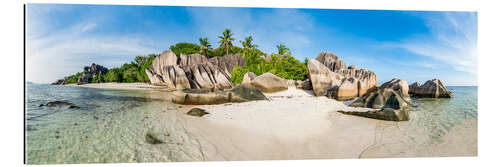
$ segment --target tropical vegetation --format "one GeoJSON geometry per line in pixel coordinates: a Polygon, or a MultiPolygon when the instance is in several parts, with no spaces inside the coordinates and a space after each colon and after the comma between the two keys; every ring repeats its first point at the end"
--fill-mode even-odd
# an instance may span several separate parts
{"type": "MultiPolygon", "coordinates": [[[[218,38],[219,47],[213,48],[207,37],[199,38],[199,44],[184,42],[177,43],[170,46],[170,50],[177,55],[186,54],[200,54],[209,58],[223,56],[229,54],[239,54],[245,59],[245,66],[236,66],[231,75],[231,79],[234,84],[240,84],[246,72],[252,72],[258,75],[268,72],[272,73],[284,79],[303,80],[306,78],[307,72],[306,62],[309,60],[306,58],[303,63],[293,57],[291,51],[283,44],[276,45],[277,53],[267,54],[258,49],[258,45],[254,43],[254,39],[251,35],[239,41],[242,47],[234,46],[233,43],[235,40],[233,32],[229,29],[225,29],[218,38]]],[[[112,68],[104,75],[97,74],[88,81],[94,83],[109,82],[149,82],[149,79],[145,71],[152,63],[155,57],[159,56],[159,54],[152,54],[145,56],[136,56],[134,60],[129,63],[125,63],[120,67],[112,68]]],[[[83,71],[65,78],[65,83],[76,83],[79,77],[87,72],[83,71]]]]}

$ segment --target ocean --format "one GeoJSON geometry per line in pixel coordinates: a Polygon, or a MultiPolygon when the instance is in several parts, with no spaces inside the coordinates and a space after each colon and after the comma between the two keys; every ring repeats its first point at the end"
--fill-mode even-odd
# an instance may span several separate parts
{"type": "MultiPolygon", "coordinates": [[[[179,108],[184,106],[170,103],[167,99],[168,92],[149,90],[112,90],[41,84],[26,84],[25,133],[25,157],[28,164],[92,163],[154,162],[185,161],[199,161],[204,159],[200,149],[200,143],[187,132],[178,121],[179,108]],[[157,145],[147,144],[145,137],[149,131],[164,132],[164,131],[173,132],[177,134],[160,134],[170,137],[166,144],[157,145]],[[57,100],[73,103],[82,108],[74,109],[40,107],[38,105],[57,100]]],[[[477,117],[477,87],[467,87],[451,86],[447,89],[453,92],[454,97],[449,99],[419,98],[413,98],[413,102],[416,106],[411,113],[411,121],[402,123],[404,131],[412,134],[407,136],[412,139],[417,138],[426,140],[415,140],[427,144],[429,140],[438,141],[456,125],[465,120],[477,117]]]]}

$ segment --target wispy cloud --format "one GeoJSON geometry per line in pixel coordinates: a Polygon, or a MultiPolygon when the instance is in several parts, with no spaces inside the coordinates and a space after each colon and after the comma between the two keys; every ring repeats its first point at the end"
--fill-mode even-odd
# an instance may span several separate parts
{"type": "MultiPolygon", "coordinates": [[[[426,24],[430,29],[430,33],[427,35],[417,35],[407,39],[405,39],[400,43],[391,43],[390,46],[395,47],[399,47],[415,54],[427,57],[452,66],[457,71],[475,74],[477,73],[477,17],[476,13],[470,12],[445,12],[439,17],[431,17],[425,18],[426,24]]],[[[434,67],[434,65],[423,62],[420,62],[427,67],[434,67]]]]}
{"type": "Polygon", "coordinates": [[[47,16],[54,10],[61,12],[61,8],[40,7],[32,9],[28,8],[32,15],[28,15],[27,22],[28,33],[27,38],[26,63],[27,80],[36,82],[47,83],[82,70],[83,66],[92,63],[96,63],[104,65],[108,67],[116,67],[125,62],[132,60],[134,56],[159,52],[150,41],[143,37],[131,35],[125,36],[101,34],[95,34],[90,32],[99,28],[98,24],[90,18],[81,21],[81,22],[65,25],[61,28],[54,28],[47,16]]]}

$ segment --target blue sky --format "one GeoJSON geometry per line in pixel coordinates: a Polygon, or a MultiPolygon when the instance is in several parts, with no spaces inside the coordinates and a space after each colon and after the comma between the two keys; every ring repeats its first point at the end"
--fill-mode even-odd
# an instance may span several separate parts
{"type": "MultiPolygon", "coordinates": [[[[450,12],[363,10],[298,9],[260,8],[183,7],[161,6],[86,5],[69,5],[29,4],[27,8],[26,21],[26,72],[28,81],[48,83],[80,71],[85,66],[94,62],[109,67],[118,67],[122,64],[131,61],[135,56],[161,52],[168,49],[170,45],[180,42],[198,43],[198,37],[208,37],[213,46],[217,46],[217,37],[226,28],[230,28],[238,41],[249,35],[253,36],[255,42],[263,52],[273,53],[277,52],[276,45],[283,44],[290,48],[293,56],[301,61],[307,58],[315,58],[320,51],[327,51],[336,54],[348,65],[354,64],[361,68],[365,68],[376,72],[380,84],[395,77],[407,80],[410,84],[415,81],[423,82],[433,78],[440,78],[448,85],[477,85],[477,12],[450,12]]],[[[236,40],[234,44],[241,46],[236,40]]]]}

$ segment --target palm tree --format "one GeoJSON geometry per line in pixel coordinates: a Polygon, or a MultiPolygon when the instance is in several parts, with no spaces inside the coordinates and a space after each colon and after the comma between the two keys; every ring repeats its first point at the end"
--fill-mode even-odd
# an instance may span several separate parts
{"type": "Polygon", "coordinates": [[[281,55],[291,55],[290,49],[285,46],[286,45],[280,44],[276,46],[278,50],[278,54],[281,55]]]}
{"type": "Polygon", "coordinates": [[[253,44],[253,40],[252,36],[247,36],[249,37],[246,37],[244,41],[239,40],[241,41],[240,42],[244,48],[243,53],[245,55],[246,55],[251,51],[249,50],[254,49],[258,47],[258,45],[253,44]]]}
{"type": "Polygon", "coordinates": [[[228,53],[229,55],[229,49],[233,46],[231,42],[235,40],[236,39],[232,37],[233,35],[233,34],[230,29],[226,28],[223,32],[223,36],[218,36],[220,40],[217,42],[220,43],[220,47],[225,49],[227,55],[228,53]]]}
{"type": "Polygon", "coordinates": [[[199,38],[200,45],[201,45],[200,49],[200,53],[205,56],[207,57],[208,55],[208,50],[211,49],[211,45],[209,41],[208,42],[208,38],[204,37],[206,38],[199,38]]]}

